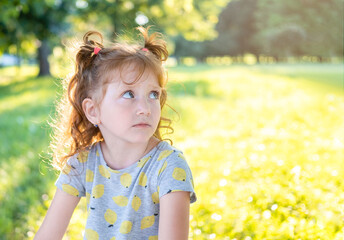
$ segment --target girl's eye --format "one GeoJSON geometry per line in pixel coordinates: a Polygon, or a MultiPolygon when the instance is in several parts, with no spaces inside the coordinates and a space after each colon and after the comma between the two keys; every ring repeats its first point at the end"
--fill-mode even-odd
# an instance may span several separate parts
{"type": "Polygon", "coordinates": [[[155,99],[159,99],[159,92],[155,91],[152,91],[149,96],[150,98],[155,99]]]}
{"type": "Polygon", "coordinates": [[[126,92],[121,96],[124,98],[131,99],[129,98],[134,98],[134,95],[132,91],[128,91],[126,92]]]}

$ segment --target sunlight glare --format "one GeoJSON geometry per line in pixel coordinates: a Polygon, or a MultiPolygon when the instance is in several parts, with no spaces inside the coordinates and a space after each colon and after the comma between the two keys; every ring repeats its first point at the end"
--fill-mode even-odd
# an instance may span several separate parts
{"type": "Polygon", "coordinates": [[[208,239],[215,239],[216,238],[216,234],[215,233],[211,233],[213,234],[210,234],[208,239]]]}
{"type": "Polygon", "coordinates": [[[263,217],[266,219],[270,219],[271,217],[271,212],[269,210],[265,210],[263,213],[263,217]]]}
{"type": "Polygon", "coordinates": [[[271,210],[274,211],[278,208],[278,204],[274,204],[271,206],[271,210]]]}
{"type": "Polygon", "coordinates": [[[227,180],[225,179],[221,179],[219,182],[219,186],[222,187],[226,186],[227,184],[227,180]]]}
{"type": "Polygon", "coordinates": [[[222,216],[216,213],[213,213],[211,216],[211,218],[217,221],[220,221],[222,218],[222,216]]]}
{"type": "Polygon", "coordinates": [[[195,229],[194,233],[195,231],[195,235],[201,235],[202,233],[201,229],[197,228],[198,229],[195,229]]]}
{"type": "Polygon", "coordinates": [[[223,174],[224,176],[228,176],[230,173],[231,172],[229,168],[227,168],[223,170],[223,174]]]}

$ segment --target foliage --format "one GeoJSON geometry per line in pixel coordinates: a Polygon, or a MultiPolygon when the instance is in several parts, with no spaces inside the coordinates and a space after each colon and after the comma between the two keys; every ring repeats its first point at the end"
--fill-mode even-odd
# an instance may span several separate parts
{"type": "Polygon", "coordinates": [[[256,29],[255,22],[254,13],[257,9],[256,5],[258,0],[235,0],[229,2],[227,6],[224,8],[219,17],[219,21],[217,25],[216,24],[216,29],[219,33],[218,38],[210,45],[213,50],[213,55],[230,55],[232,56],[243,55],[248,52],[253,54],[258,53],[257,44],[255,44],[254,37],[257,31],[256,29]]]}
{"type": "Polygon", "coordinates": [[[2,47],[7,47],[18,42],[23,51],[27,50],[21,46],[21,42],[30,39],[31,41],[37,39],[42,41],[46,39],[58,39],[59,35],[69,27],[65,20],[66,16],[74,11],[73,8],[74,1],[52,1],[31,0],[27,1],[1,1],[2,13],[3,13],[0,19],[1,27],[2,25],[1,33],[3,37],[2,47]]]}
{"type": "MultiPolygon", "coordinates": [[[[197,239],[343,239],[344,225],[342,220],[344,202],[342,177],[344,169],[340,161],[344,156],[344,127],[343,123],[344,97],[342,82],[342,65],[317,65],[269,65],[218,67],[204,66],[171,68],[169,72],[169,103],[178,111],[180,118],[171,112],[171,116],[175,121],[174,144],[183,150],[193,171],[198,201],[191,206],[190,238],[197,239]]],[[[0,69],[1,77],[0,84],[0,131],[1,176],[0,183],[0,239],[31,239],[43,219],[54,192],[55,173],[38,156],[46,150],[49,140],[48,116],[53,113],[53,102],[58,89],[52,78],[34,78],[38,68],[27,68],[20,71],[12,68],[0,69]]],[[[79,239],[85,222],[85,203],[84,200],[74,213],[67,235],[73,239],[79,239]]]]}
{"type": "Polygon", "coordinates": [[[343,19],[343,0],[317,1],[308,0],[302,1],[297,0],[285,1],[257,0],[233,0],[228,2],[227,6],[223,8],[219,16],[219,20],[215,27],[219,37],[211,41],[203,42],[193,42],[180,38],[176,39],[176,47],[181,48],[176,50],[175,54],[178,56],[194,56],[200,59],[206,56],[222,56],[226,55],[235,56],[242,56],[248,52],[257,56],[261,55],[274,56],[277,61],[290,56],[299,57],[306,55],[317,56],[321,60],[326,57],[338,56],[342,56],[343,50],[343,27],[341,19],[343,19]]]}
{"type": "Polygon", "coordinates": [[[266,54],[275,56],[296,55],[306,54],[316,56],[341,56],[343,52],[342,38],[343,36],[343,26],[339,19],[343,18],[343,0],[316,1],[310,0],[300,1],[296,0],[284,1],[258,0],[258,10],[256,16],[257,26],[259,33],[256,40],[260,41],[263,50],[266,54]]]}
{"type": "Polygon", "coordinates": [[[343,0],[331,0],[325,1],[303,0],[280,1],[264,0],[190,0],[184,1],[178,0],[118,1],[110,0],[102,1],[94,0],[48,1],[40,0],[16,1],[2,0],[0,4],[2,11],[0,18],[0,53],[7,52],[26,57],[33,57],[38,49],[38,58],[41,65],[41,74],[49,74],[47,56],[51,54],[50,49],[55,46],[62,44],[61,40],[72,35],[82,35],[89,30],[98,30],[104,33],[111,39],[121,36],[128,38],[137,36],[134,29],[138,24],[149,25],[154,25],[155,29],[166,34],[170,42],[169,46],[174,46],[174,54],[177,58],[185,56],[194,56],[202,63],[207,56],[222,56],[227,55],[239,57],[249,53],[255,55],[258,61],[260,55],[272,56],[278,61],[288,57],[317,56],[320,61],[333,57],[342,57],[343,49],[343,28],[341,19],[343,18],[343,0]],[[136,21],[140,16],[147,19],[142,22],[136,21]]]}
{"type": "Polygon", "coordinates": [[[218,15],[221,10],[229,0],[215,0],[211,1],[207,0],[189,0],[185,1],[179,0],[164,0],[160,10],[156,8],[151,9],[153,20],[159,26],[166,32],[168,36],[173,37],[180,35],[186,39],[192,41],[200,41],[209,40],[215,38],[217,34],[214,28],[215,25],[218,21],[218,15]]]}
{"type": "Polygon", "coordinates": [[[5,51],[22,56],[27,56],[34,51],[38,49],[38,58],[40,65],[40,75],[49,75],[49,64],[47,59],[50,54],[50,49],[55,46],[61,44],[61,37],[68,35],[75,35],[75,32],[70,32],[70,26],[74,30],[85,32],[92,27],[97,30],[104,30],[111,38],[116,37],[121,33],[125,36],[134,34],[134,28],[139,25],[136,20],[138,16],[142,16],[147,17],[148,25],[155,25],[157,29],[171,36],[182,35],[188,39],[199,40],[214,38],[216,34],[214,27],[217,21],[217,17],[218,13],[228,0],[216,0],[212,1],[204,0],[194,1],[166,0],[162,1],[158,0],[141,1],[141,0],[127,1],[69,0],[50,1],[40,0],[16,1],[3,0],[0,4],[2,11],[0,18],[0,53],[5,51]],[[171,22],[176,23],[171,26],[171,22]]]}
{"type": "Polygon", "coordinates": [[[26,48],[29,46],[38,49],[37,56],[40,68],[39,75],[41,76],[50,75],[50,68],[48,60],[48,57],[50,53],[50,45],[55,45],[59,41],[60,34],[70,26],[65,20],[68,15],[75,11],[75,1],[54,1],[32,0],[26,1],[5,1],[1,3],[4,14],[2,18],[0,18],[0,32],[3,33],[4,40],[0,42],[0,48],[6,49],[12,46],[16,49],[16,53],[18,56],[27,54],[32,49],[26,48]],[[35,41],[38,42],[37,47],[31,43],[35,41]]]}

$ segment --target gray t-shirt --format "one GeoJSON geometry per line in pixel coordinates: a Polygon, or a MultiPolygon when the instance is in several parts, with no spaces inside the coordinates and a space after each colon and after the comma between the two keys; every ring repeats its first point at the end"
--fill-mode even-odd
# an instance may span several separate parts
{"type": "Polygon", "coordinates": [[[94,144],[89,151],[74,155],[67,161],[67,165],[61,173],[55,184],[60,189],[72,195],[80,197],[86,196],[88,216],[87,219],[84,239],[118,240],[127,239],[145,239],[149,240],[158,239],[159,209],[159,199],[166,194],[176,191],[185,191],[190,192],[190,203],[196,202],[196,196],[194,190],[192,174],[190,169],[181,151],[173,147],[165,141],[161,142],[137,162],[126,168],[119,170],[114,170],[108,167],[103,157],[99,143],[94,144]]]}

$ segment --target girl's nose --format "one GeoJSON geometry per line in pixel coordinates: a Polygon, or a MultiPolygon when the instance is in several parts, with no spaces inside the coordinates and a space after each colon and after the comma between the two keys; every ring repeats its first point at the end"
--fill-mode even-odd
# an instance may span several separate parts
{"type": "Polygon", "coordinates": [[[139,101],[138,99],[137,111],[137,115],[145,115],[149,116],[151,113],[150,107],[148,102],[147,99],[140,99],[139,101]]]}

